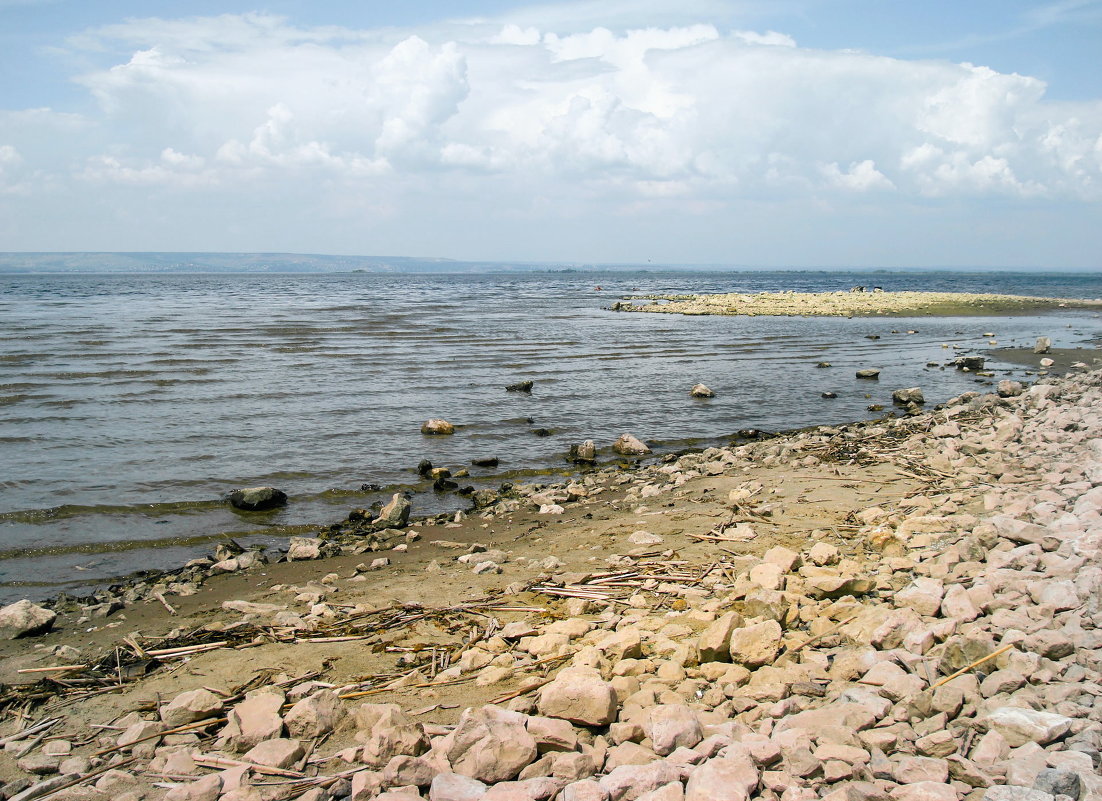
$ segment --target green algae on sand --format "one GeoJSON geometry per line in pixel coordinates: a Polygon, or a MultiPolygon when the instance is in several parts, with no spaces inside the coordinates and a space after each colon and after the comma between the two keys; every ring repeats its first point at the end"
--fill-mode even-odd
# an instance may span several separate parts
{"type": "Polygon", "coordinates": [[[687,315],[806,316],[838,316],[855,317],[878,316],[976,316],[1039,311],[1060,308],[1102,308],[1102,300],[1088,300],[992,294],[908,291],[844,291],[807,293],[785,291],[750,294],[735,293],[703,295],[656,295],[639,297],[615,304],[612,308],[618,311],[683,314],[687,315]],[[634,300],[653,300],[651,304],[635,304],[634,300]]]}

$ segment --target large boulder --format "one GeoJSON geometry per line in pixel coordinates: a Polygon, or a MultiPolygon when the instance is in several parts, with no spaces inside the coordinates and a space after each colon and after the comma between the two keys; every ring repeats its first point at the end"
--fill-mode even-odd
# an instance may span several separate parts
{"type": "Polygon", "coordinates": [[[276,488],[268,486],[245,488],[232,490],[226,497],[230,504],[235,508],[247,511],[263,511],[287,505],[288,497],[286,493],[276,488]]]}
{"type": "Polygon", "coordinates": [[[612,447],[615,452],[623,455],[632,456],[641,456],[651,453],[651,449],[644,443],[629,433],[624,433],[615,441],[612,447]]]}
{"type": "Polygon", "coordinates": [[[486,706],[476,710],[468,709],[463,712],[455,729],[434,745],[445,757],[455,773],[490,784],[512,780],[537,757],[537,743],[525,727],[525,715],[491,706],[486,706]]]}
{"type": "Polygon", "coordinates": [[[0,636],[4,639],[15,639],[48,631],[56,619],[56,614],[52,611],[37,605],[25,599],[0,608],[0,636]]]}
{"type": "Polygon", "coordinates": [[[759,667],[772,662],[778,655],[782,638],[782,629],[776,620],[766,620],[734,629],[731,635],[729,646],[730,661],[751,668],[759,667]]]}
{"type": "Polygon", "coordinates": [[[540,690],[538,704],[539,713],[547,717],[564,719],[580,725],[591,726],[604,726],[616,720],[617,700],[613,686],[603,680],[599,672],[592,668],[572,667],[562,670],[556,678],[540,690]]]}

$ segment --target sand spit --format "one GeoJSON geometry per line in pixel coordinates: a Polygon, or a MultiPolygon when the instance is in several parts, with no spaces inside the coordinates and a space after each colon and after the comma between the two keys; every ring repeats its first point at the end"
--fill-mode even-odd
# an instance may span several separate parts
{"type": "Polygon", "coordinates": [[[903,291],[862,291],[803,293],[791,291],[750,294],[678,295],[651,295],[628,299],[614,304],[611,309],[618,311],[684,314],[688,315],[805,316],[917,316],[921,315],[954,316],[987,315],[1029,312],[1057,308],[1102,308],[1102,300],[1083,300],[991,294],[903,291]]]}
{"type": "Polygon", "coordinates": [[[632,470],[600,470],[570,485],[528,486],[470,515],[407,526],[401,544],[363,556],[349,543],[337,557],[315,559],[325,541],[297,543],[302,561],[249,564],[179,596],[165,583],[158,597],[79,623],[62,613],[51,631],[6,644],[3,680],[32,682],[0,692],[3,793],[10,799],[257,801],[288,799],[655,801],[924,799],[1053,801],[1102,797],[1102,372],[1091,371],[997,394],[967,393],[935,411],[673,457],[632,470]]]}

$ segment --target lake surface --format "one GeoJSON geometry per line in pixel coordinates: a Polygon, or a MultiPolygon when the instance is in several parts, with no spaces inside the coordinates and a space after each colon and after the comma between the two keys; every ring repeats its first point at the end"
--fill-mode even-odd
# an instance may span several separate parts
{"type": "MultiPolygon", "coordinates": [[[[871,418],[870,403],[889,405],[892,389],[922,386],[929,405],[982,385],[974,375],[939,367],[962,353],[985,353],[989,332],[1003,345],[1032,345],[1037,336],[1050,336],[1057,347],[1079,347],[1102,332],[1096,313],[1063,310],[1038,316],[891,319],[698,317],[615,313],[601,308],[630,294],[840,290],[853,286],[1086,297],[1102,297],[1102,277],[1009,274],[783,272],[663,273],[586,273],[489,275],[279,274],[0,275],[0,602],[78,590],[143,569],[164,569],[206,552],[222,537],[280,546],[288,535],[313,532],[402,488],[414,493],[414,515],[467,507],[459,495],[436,493],[416,475],[417,462],[470,470],[475,487],[540,478],[550,470],[568,470],[564,455],[571,444],[592,438],[603,451],[625,430],[649,442],[659,452],[726,442],[739,429],[781,430],[871,418]],[[288,507],[272,513],[235,513],[221,498],[232,488],[271,484],[292,496],[288,507]],[[459,427],[452,437],[422,437],[420,423],[441,416],[459,427]],[[718,397],[701,401],[687,395],[697,381],[712,387],[718,397]],[[531,395],[506,392],[504,386],[524,379],[536,382],[531,395]],[[881,367],[880,382],[858,381],[854,370],[881,367]],[[471,458],[499,458],[498,469],[471,468],[471,458]]],[[[1028,377],[1021,368],[994,363],[998,376],[1028,377]]]]}

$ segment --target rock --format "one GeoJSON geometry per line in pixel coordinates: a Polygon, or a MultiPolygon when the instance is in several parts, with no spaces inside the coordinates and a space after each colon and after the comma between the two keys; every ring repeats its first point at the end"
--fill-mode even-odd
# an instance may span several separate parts
{"type": "Polygon", "coordinates": [[[628,537],[628,541],[634,545],[645,546],[662,544],[663,540],[661,536],[645,531],[640,530],[634,532],[628,537]]]}
{"type": "Polygon", "coordinates": [[[1049,353],[1052,345],[1051,339],[1048,337],[1037,337],[1033,352],[1035,354],[1045,354],[1049,353]]]}
{"type": "Polygon", "coordinates": [[[571,461],[583,463],[592,463],[596,461],[596,449],[593,440],[586,440],[581,443],[570,447],[569,457],[571,461]]]}
{"type": "Polygon", "coordinates": [[[894,801],[958,801],[958,795],[952,785],[943,782],[925,781],[918,781],[894,788],[889,794],[894,801]]]}
{"type": "Polygon", "coordinates": [[[643,724],[644,733],[651,741],[654,752],[661,756],[667,755],[680,747],[691,748],[697,745],[703,738],[703,732],[696,714],[687,706],[680,704],[661,704],[647,710],[643,724]]]}
{"type": "Polygon", "coordinates": [[[523,715],[488,706],[476,710],[466,709],[462,714],[456,728],[435,745],[446,757],[454,772],[487,783],[494,783],[512,780],[537,757],[536,741],[525,729],[523,715]]]}
{"type": "Polygon", "coordinates": [[[917,387],[895,390],[892,395],[893,403],[904,405],[913,403],[921,405],[925,403],[924,396],[922,390],[917,387]]]}
{"type": "Polygon", "coordinates": [[[169,791],[165,796],[165,801],[216,801],[222,789],[222,775],[215,773],[203,777],[193,782],[178,785],[169,791]]]}
{"type": "Polygon", "coordinates": [[[318,538],[304,537],[290,537],[287,555],[288,561],[302,561],[319,559],[322,555],[323,540],[318,538]]]}
{"type": "Polygon", "coordinates": [[[732,631],[729,646],[730,661],[751,668],[756,668],[771,662],[777,657],[781,645],[782,630],[778,622],[774,620],[765,621],[740,627],[732,631]]]}
{"type": "Polygon", "coordinates": [[[220,697],[208,690],[202,688],[178,694],[169,704],[162,707],[159,712],[160,718],[168,727],[173,728],[214,716],[222,710],[223,703],[220,697]]]}
{"type": "Polygon", "coordinates": [[[439,771],[427,758],[404,755],[396,755],[383,767],[382,776],[384,784],[392,787],[405,786],[428,787],[439,771]]]}
{"type": "Polygon", "coordinates": [[[699,659],[700,663],[713,662],[729,662],[731,658],[730,649],[730,642],[733,631],[743,623],[742,617],[738,613],[730,612],[718,618],[702,633],[698,642],[699,659]]]}
{"type": "Polygon", "coordinates": [[[527,380],[512,384],[506,386],[506,391],[512,392],[531,393],[534,385],[534,382],[530,380],[527,380]]]}
{"type": "Polygon", "coordinates": [[[486,792],[487,785],[477,780],[457,773],[444,772],[438,774],[432,779],[429,789],[429,801],[479,801],[486,792]]]}
{"type": "Polygon", "coordinates": [[[749,756],[744,753],[739,753],[734,756],[714,758],[697,767],[690,776],[685,789],[685,801],[746,801],[756,789],[760,780],[760,773],[749,756]]]}
{"type": "Polygon", "coordinates": [[[480,458],[473,458],[471,461],[471,465],[479,467],[497,467],[499,464],[499,457],[482,457],[480,458]]]}
{"type": "Polygon", "coordinates": [[[407,717],[397,704],[361,704],[353,713],[357,730],[355,737],[364,744],[360,760],[374,768],[382,768],[394,757],[400,755],[419,756],[429,749],[430,743],[423,726],[407,717]]]}
{"type": "Polygon", "coordinates": [[[300,700],[294,704],[284,717],[284,722],[288,732],[292,737],[303,739],[311,739],[333,730],[347,713],[341,700],[333,690],[325,689],[300,700]]]}
{"type": "Polygon", "coordinates": [[[1056,796],[1061,795],[1067,796],[1073,799],[1079,799],[1083,788],[1082,782],[1078,773],[1072,770],[1055,768],[1047,768],[1040,771],[1034,783],[1034,789],[1056,796]]]}
{"type": "Polygon", "coordinates": [[[982,797],[982,801],[1054,801],[1054,795],[1035,789],[1020,786],[996,785],[986,789],[982,797]]]}
{"type": "Polygon", "coordinates": [[[1016,397],[1023,394],[1024,388],[1022,382],[1004,379],[999,381],[997,385],[997,395],[1002,398],[1016,397]]]}
{"type": "Polygon", "coordinates": [[[991,711],[982,721],[990,730],[1000,733],[1012,748],[1031,742],[1041,745],[1045,745],[1061,737],[1069,732],[1073,722],[1071,718],[1053,713],[1024,708],[1004,706],[991,711]]]}
{"type": "Polygon", "coordinates": [[[975,371],[983,370],[986,358],[977,356],[964,356],[958,358],[954,361],[954,365],[958,370],[975,371]]]}
{"type": "Polygon", "coordinates": [[[564,719],[576,724],[588,726],[604,726],[616,720],[617,700],[613,686],[602,679],[600,673],[592,668],[570,667],[562,670],[555,679],[540,689],[537,705],[541,715],[564,719]]]}
{"type": "Polygon", "coordinates": [[[621,765],[599,779],[599,785],[608,795],[609,801],[634,801],[644,794],[655,790],[672,782],[681,782],[681,770],[675,766],[662,761],[657,761],[642,765],[621,765]]]}
{"type": "Polygon", "coordinates": [[[455,426],[446,420],[437,418],[433,418],[425,421],[421,426],[420,432],[424,435],[452,435],[455,431],[455,426]]]}
{"type": "Polygon", "coordinates": [[[230,504],[235,508],[248,511],[263,511],[287,505],[288,496],[282,491],[273,487],[252,487],[232,490],[226,497],[230,504]]]}
{"type": "Polygon", "coordinates": [[[690,393],[691,396],[697,398],[711,398],[715,397],[715,393],[708,387],[702,383],[698,383],[691,388],[690,393]]]}
{"type": "Polygon", "coordinates": [[[279,712],[285,700],[285,694],[277,688],[269,687],[247,693],[244,699],[229,712],[227,724],[222,731],[220,741],[223,747],[231,751],[242,752],[247,751],[262,741],[281,736],[283,729],[283,722],[279,712]]]}
{"type": "Polygon", "coordinates": [[[24,599],[0,608],[0,638],[11,640],[26,636],[30,636],[48,631],[56,620],[56,614],[52,611],[37,605],[28,600],[24,599]]]}
{"type": "Polygon", "coordinates": [[[288,769],[300,760],[305,753],[301,745],[296,739],[274,738],[259,743],[251,749],[242,757],[244,761],[281,769],[288,769]]]}
{"type": "Polygon", "coordinates": [[[404,527],[408,522],[411,510],[411,502],[401,493],[394,493],[390,501],[380,510],[377,524],[389,527],[404,527]]]}
{"type": "Polygon", "coordinates": [[[1039,365],[1044,368],[1052,367],[1055,363],[1053,359],[1049,358],[1044,358],[1039,361],[1039,365]]]}
{"type": "Polygon", "coordinates": [[[856,371],[856,378],[861,379],[877,380],[879,378],[880,370],[876,369],[867,368],[856,371]]]}
{"type": "Polygon", "coordinates": [[[617,453],[630,456],[641,456],[651,453],[651,449],[640,440],[629,433],[624,433],[613,444],[612,449],[617,453]]]}

